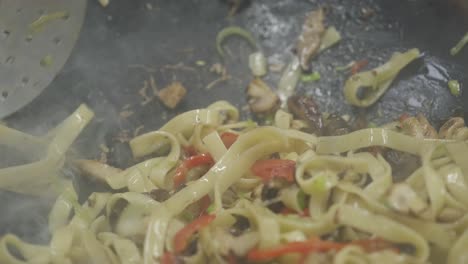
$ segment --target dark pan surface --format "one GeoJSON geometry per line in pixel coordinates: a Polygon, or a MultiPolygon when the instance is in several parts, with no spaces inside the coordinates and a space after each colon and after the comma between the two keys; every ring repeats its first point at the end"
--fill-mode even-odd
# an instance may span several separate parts
{"type": "MultiPolygon", "coordinates": [[[[97,159],[101,143],[113,148],[109,157],[111,164],[124,167],[132,162],[126,144],[115,140],[116,135],[127,130],[131,135],[136,128],[144,124],[141,133],[156,129],[173,116],[187,110],[204,106],[216,100],[227,100],[240,107],[246,104],[244,90],[251,77],[247,65],[247,57],[251,50],[247,44],[237,39],[229,40],[225,46],[228,51],[224,62],[231,79],[206,91],[207,84],[220,77],[208,70],[213,63],[223,63],[215,48],[215,38],[218,31],[227,25],[240,25],[253,32],[269,59],[274,62],[289,63],[293,43],[300,31],[305,12],[325,4],[331,8],[327,24],[333,25],[342,33],[343,39],[340,44],[317,57],[312,66],[323,78],[315,83],[300,84],[298,92],[315,95],[323,111],[354,115],[360,111],[345,104],[341,89],[348,75],[334,71],[335,66],[342,66],[353,60],[369,59],[371,68],[386,61],[393,52],[418,47],[424,53],[423,57],[408,67],[378,103],[367,110],[367,119],[378,124],[394,119],[404,112],[425,113],[433,122],[439,122],[456,113],[466,115],[468,111],[468,92],[455,99],[446,88],[447,80],[456,79],[463,84],[467,84],[468,48],[453,58],[448,52],[464,33],[467,25],[448,5],[433,1],[379,1],[363,0],[357,1],[341,0],[319,1],[281,0],[255,0],[251,6],[232,18],[227,17],[228,7],[220,1],[204,0],[171,1],[153,0],[140,1],[114,0],[105,10],[94,1],[89,2],[87,17],[79,40],[71,57],[63,70],[45,92],[28,106],[5,121],[18,129],[40,134],[64,118],[83,101],[96,111],[95,121],[78,140],[75,148],[78,155],[97,159]],[[140,104],[144,99],[137,92],[152,76],[159,89],[176,80],[182,82],[188,90],[188,95],[177,110],[169,111],[156,100],[144,106],[140,104]],[[368,19],[361,18],[363,8],[373,9],[377,13],[368,19]],[[132,111],[132,115],[127,118],[118,117],[123,110],[132,111]],[[207,66],[196,66],[197,59],[205,61],[207,66]]],[[[4,192],[0,196],[3,202],[0,207],[0,232],[13,232],[33,241],[46,240],[47,211],[51,202],[38,201],[4,192]]],[[[267,80],[273,87],[278,81],[280,73],[270,73],[267,80]]],[[[90,185],[80,184],[82,193],[90,192],[90,185]]]]}

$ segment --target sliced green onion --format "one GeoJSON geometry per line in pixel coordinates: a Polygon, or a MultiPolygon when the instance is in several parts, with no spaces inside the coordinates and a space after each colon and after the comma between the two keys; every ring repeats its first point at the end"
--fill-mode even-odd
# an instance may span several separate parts
{"type": "Polygon", "coordinates": [[[450,80],[448,83],[448,87],[452,95],[457,96],[459,96],[461,93],[461,87],[460,83],[456,80],[450,80]]]}
{"type": "Polygon", "coordinates": [[[56,12],[45,15],[41,15],[39,18],[29,25],[30,31],[34,33],[35,33],[41,30],[44,26],[45,25],[51,21],[61,19],[65,19],[69,17],[69,13],[65,11],[59,11],[61,12],[56,12]]]}
{"type": "Polygon", "coordinates": [[[341,40],[341,36],[339,32],[337,31],[335,27],[331,26],[327,28],[323,35],[320,46],[319,51],[320,52],[334,45],[340,41],[341,40]]]}
{"type": "Polygon", "coordinates": [[[327,184],[328,184],[326,177],[324,177],[321,175],[316,177],[316,180],[314,180],[311,186],[312,192],[316,194],[326,192],[328,188],[327,184]]]}
{"type": "Polygon", "coordinates": [[[300,65],[299,59],[295,55],[290,64],[288,64],[281,77],[278,84],[278,94],[282,102],[282,107],[285,107],[286,105],[287,98],[293,94],[302,73],[302,69],[300,65]]]}
{"type": "Polygon", "coordinates": [[[320,73],[316,72],[312,72],[314,73],[306,74],[301,75],[301,81],[304,82],[312,82],[320,80],[321,76],[320,73]]]}
{"type": "Polygon", "coordinates": [[[216,41],[216,48],[221,57],[224,57],[224,52],[222,48],[222,44],[224,40],[228,37],[236,35],[246,40],[252,47],[256,49],[257,45],[255,40],[252,34],[246,30],[240,27],[234,26],[230,26],[232,27],[227,27],[223,29],[217,34],[216,41]]]}
{"type": "Polygon", "coordinates": [[[213,202],[212,204],[210,204],[208,208],[207,207],[206,212],[210,214],[214,212],[215,206],[213,202]]]}
{"type": "Polygon", "coordinates": [[[306,201],[306,197],[305,193],[301,190],[297,193],[297,201],[299,206],[301,210],[304,210],[307,206],[306,201]]]}
{"type": "Polygon", "coordinates": [[[451,47],[450,54],[453,56],[459,53],[468,42],[468,31],[452,49],[451,47]]]}
{"type": "Polygon", "coordinates": [[[335,71],[340,72],[348,70],[354,65],[355,61],[352,61],[346,65],[341,66],[337,66],[333,69],[335,69],[335,71]]]}
{"type": "Polygon", "coordinates": [[[51,55],[46,55],[42,60],[41,58],[40,65],[43,67],[48,67],[52,65],[53,63],[53,59],[51,55]]]}
{"type": "Polygon", "coordinates": [[[257,77],[261,77],[267,74],[267,63],[265,55],[261,52],[255,52],[249,55],[249,67],[253,75],[257,77]]]}

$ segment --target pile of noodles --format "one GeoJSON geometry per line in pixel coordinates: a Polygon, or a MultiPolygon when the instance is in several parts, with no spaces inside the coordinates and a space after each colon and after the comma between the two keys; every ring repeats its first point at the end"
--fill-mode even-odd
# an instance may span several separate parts
{"type": "Polygon", "coordinates": [[[160,263],[165,252],[174,252],[174,235],[190,222],[183,214],[197,202],[208,195],[212,203],[210,210],[215,219],[197,234],[197,249],[194,254],[178,257],[186,263],[228,263],[230,253],[243,258],[251,249],[269,249],[288,243],[305,241],[312,237],[351,242],[376,237],[404,249],[387,249],[368,251],[353,242],[338,250],[310,253],[311,257],[303,258],[297,254],[287,254],[271,260],[278,264],[302,261],[313,264],[318,258],[326,259],[326,263],[466,263],[468,259],[468,159],[468,134],[466,127],[456,127],[446,133],[443,139],[428,139],[406,135],[390,128],[372,128],[356,131],[343,136],[317,137],[291,128],[292,117],[287,113],[278,110],[273,126],[261,127],[251,121],[241,122],[236,108],[223,100],[204,108],[187,112],[175,117],[158,130],[134,138],[130,143],[134,157],[143,161],[129,168],[122,170],[96,162],[86,164],[89,171],[108,185],[113,192],[91,194],[84,204],[79,204],[77,194],[71,184],[58,176],[65,151],[93,115],[84,105],[48,135],[40,139],[2,126],[0,133],[1,143],[13,146],[27,144],[32,148],[44,150],[44,158],[34,163],[0,170],[0,187],[23,193],[35,193],[47,185],[61,191],[49,217],[49,227],[52,239],[48,245],[36,245],[25,242],[10,234],[0,239],[0,263],[61,263],[160,263]],[[250,168],[256,161],[273,156],[295,161],[295,182],[282,191],[281,199],[289,208],[298,209],[296,196],[300,192],[308,197],[306,206],[311,216],[273,213],[261,200],[252,195],[263,182],[251,172],[250,168]],[[173,184],[174,171],[183,158],[183,148],[192,147],[199,153],[210,153],[215,165],[190,180],[175,192],[173,184]],[[365,151],[374,145],[420,156],[421,166],[403,181],[393,182],[391,165],[380,155],[365,151]],[[240,215],[248,220],[251,227],[239,236],[233,236],[227,231],[240,215]],[[147,193],[158,189],[169,190],[172,195],[163,202],[156,201],[147,193]],[[219,136],[226,131],[240,135],[234,144],[227,149],[219,136]],[[32,179],[39,169],[44,177],[32,179]],[[227,192],[232,198],[226,203],[227,192]]]}

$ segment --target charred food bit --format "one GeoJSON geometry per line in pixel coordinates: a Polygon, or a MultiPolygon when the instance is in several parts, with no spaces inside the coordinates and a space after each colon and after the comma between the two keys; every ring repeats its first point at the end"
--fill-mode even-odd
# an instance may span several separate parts
{"type": "Polygon", "coordinates": [[[158,96],[161,101],[162,101],[164,105],[171,109],[174,109],[186,95],[186,90],[180,82],[173,82],[173,83],[166,87],[162,89],[158,92],[158,96]]]}
{"type": "Polygon", "coordinates": [[[166,200],[171,196],[170,192],[164,189],[154,189],[149,192],[143,193],[146,195],[147,195],[156,201],[160,202],[164,202],[166,200]]]}
{"type": "Polygon", "coordinates": [[[257,114],[264,114],[272,112],[277,109],[279,103],[279,99],[278,97],[265,82],[258,78],[254,78],[247,87],[248,103],[251,111],[257,114]]]}
{"type": "Polygon", "coordinates": [[[301,68],[306,71],[310,70],[309,69],[309,62],[312,57],[319,51],[320,46],[322,37],[325,31],[325,27],[323,22],[325,17],[323,9],[320,9],[312,11],[308,13],[305,21],[302,28],[302,32],[298,39],[296,47],[296,51],[300,62],[301,68]]]}
{"type": "Polygon", "coordinates": [[[400,121],[400,125],[403,133],[418,138],[431,138],[433,139],[438,138],[438,134],[436,130],[432,127],[428,120],[421,114],[419,114],[414,117],[401,116],[400,121]]]}
{"type": "Polygon", "coordinates": [[[312,96],[298,95],[289,97],[287,105],[289,110],[295,117],[305,121],[308,124],[310,132],[321,136],[324,126],[324,122],[323,122],[321,113],[317,104],[312,96]]]}
{"type": "Polygon", "coordinates": [[[419,156],[414,155],[407,153],[390,149],[381,149],[384,158],[390,165],[392,169],[392,173],[393,179],[396,182],[402,181],[408,177],[417,169],[421,166],[421,162],[419,156]]]}
{"type": "Polygon", "coordinates": [[[352,131],[351,127],[346,120],[344,120],[341,116],[334,114],[330,114],[324,121],[324,125],[323,134],[327,136],[333,136],[344,135],[349,133],[352,131]]]}

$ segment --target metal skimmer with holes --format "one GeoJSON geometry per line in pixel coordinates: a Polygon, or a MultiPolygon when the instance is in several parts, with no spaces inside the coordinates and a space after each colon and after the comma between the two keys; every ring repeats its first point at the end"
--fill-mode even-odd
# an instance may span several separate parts
{"type": "Polygon", "coordinates": [[[0,0],[0,119],[18,110],[30,102],[47,87],[66,62],[78,37],[84,19],[86,7],[86,0],[0,0]]]}

